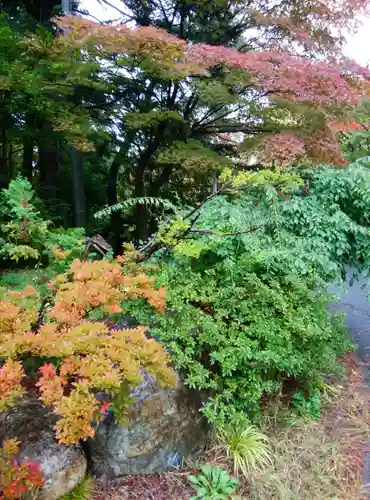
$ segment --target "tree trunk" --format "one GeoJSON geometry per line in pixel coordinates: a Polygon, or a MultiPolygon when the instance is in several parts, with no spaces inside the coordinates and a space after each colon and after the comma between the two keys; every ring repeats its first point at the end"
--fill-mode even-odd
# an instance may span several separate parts
{"type": "Polygon", "coordinates": [[[37,23],[44,25],[48,25],[51,19],[55,13],[54,7],[61,6],[61,0],[33,0],[24,2],[27,13],[33,17],[37,23]]]}
{"type": "Polygon", "coordinates": [[[24,177],[28,179],[28,180],[32,185],[33,177],[33,166],[34,150],[34,146],[33,139],[29,137],[24,137],[23,154],[23,159],[22,172],[24,177]]]}
{"type": "Polygon", "coordinates": [[[6,131],[6,125],[4,122],[0,131],[0,188],[7,188],[9,175],[8,168],[8,162],[7,151],[8,141],[6,131]]]}
{"type": "Polygon", "coordinates": [[[71,147],[72,169],[73,199],[74,219],[74,223],[76,227],[82,227],[86,228],[87,223],[86,204],[86,197],[85,190],[84,175],[83,156],[81,152],[76,150],[74,146],[71,147]]]}
{"type": "Polygon", "coordinates": [[[34,115],[31,114],[27,114],[25,120],[25,130],[23,142],[23,159],[22,172],[23,176],[27,178],[32,185],[33,179],[33,171],[34,149],[34,138],[31,131],[36,125],[36,121],[34,115]]]}
{"type": "MultiPolygon", "coordinates": [[[[136,236],[138,240],[142,241],[146,241],[149,235],[148,220],[148,211],[145,205],[141,204],[136,206],[135,213],[135,218],[136,236]]],[[[135,170],[135,197],[137,198],[144,197],[145,195],[144,177],[145,165],[143,161],[141,161],[135,170]]]]}
{"type": "Polygon", "coordinates": [[[12,180],[13,176],[13,146],[11,142],[10,142],[8,146],[8,183],[12,180]]]}
{"type": "MultiPolygon", "coordinates": [[[[40,175],[40,193],[41,197],[52,210],[55,214],[57,212],[56,208],[58,203],[57,194],[57,189],[59,169],[59,157],[57,147],[57,143],[55,138],[45,133],[41,139],[38,146],[39,160],[38,164],[40,175]]],[[[48,125],[45,123],[43,129],[46,130],[48,125]]]]}
{"type": "MultiPolygon", "coordinates": [[[[114,205],[118,203],[117,188],[118,174],[121,164],[119,152],[111,165],[108,176],[107,191],[107,198],[108,206],[114,205]]],[[[122,219],[121,214],[118,210],[117,212],[112,212],[110,220],[111,224],[111,229],[113,233],[113,247],[114,255],[120,255],[122,252],[122,242],[121,231],[122,219]]]]}
{"type": "Polygon", "coordinates": [[[215,173],[213,177],[212,194],[214,194],[218,191],[219,187],[219,177],[217,173],[215,173]]]}

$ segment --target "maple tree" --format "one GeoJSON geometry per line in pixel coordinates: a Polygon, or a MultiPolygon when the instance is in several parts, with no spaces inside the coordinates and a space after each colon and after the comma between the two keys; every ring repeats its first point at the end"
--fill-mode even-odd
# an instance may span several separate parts
{"type": "MultiPolygon", "coordinates": [[[[100,206],[104,202],[102,190],[95,187],[104,179],[109,205],[114,205],[122,198],[161,197],[191,203],[204,196],[218,171],[255,152],[260,163],[286,164],[290,162],[324,161],[342,163],[343,159],[336,141],[336,122],[346,122],[367,75],[365,71],[341,56],[344,30],[356,26],[356,16],[367,4],[362,0],[332,0],[330,4],[315,0],[302,4],[293,0],[277,2],[218,0],[210,4],[204,1],[138,0],[123,1],[117,12],[128,25],[104,25],[69,17],[58,24],[68,32],[66,37],[53,38],[50,18],[62,4],[55,0],[39,0],[35,2],[3,2],[0,10],[10,13],[9,23],[3,26],[2,72],[6,77],[6,88],[1,101],[2,131],[1,172],[4,187],[14,175],[13,171],[18,159],[16,148],[22,146],[24,176],[36,184],[52,215],[67,219],[65,205],[74,204],[74,223],[86,226],[84,182],[100,206]],[[85,156],[89,169],[84,171],[81,157],[68,152],[71,141],[78,149],[95,151],[85,156]],[[35,31],[35,15],[51,32],[35,31]],[[72,199],[69,187],[71,180],[75,190],[72,199]],[[109,171],[106,175],[95,164],[109,171]]],[[[144,239],[157,228],[149,209],[138,203],[134,213],[127,213],[126,226],[136,225],[135,237],[144,239]]],[[[121,232],[121,221],[118,214],[114,231],[121,232]]]]}
{"type": "MultiPolygon", "coordinates": [[[[59,21],[60,26],[69,31],[68,38],[88,49],[93,58],[106,60],[105,79],[113,84],[112,98],[119,129],[119,149],[111,165],[108,183],[108,204],[113,205],[118,202],[117,184],[119,175],[132,183],[131,189],[126,185],[124,192],[138,198],[145,196],[169,198],[178,197],[183,201],[202,195],[214,173],[231,163],[241,153],[250,155],[254,151],[265,164],[273,160],[276,164],[323,161],[341,164],[344,159],[337,142],[334,122],[345,122],[363,91],[368,72],[339,54],[343,42],[342,29],[354,23],[356,14],[367,5],[365,1],[332,1],[330,5],[314,0],[305,5],[295,2],[249,2],[220,0],[209,5],[205,2],[138,1],[121,2],[129,24],[115,25],[101,25],[85,19],[66,17],[59,21]]],[[[135,212],[136,235],[144,240],[154,230],[146,207],[139,204],[135,212]]]]}
{"type": "MultiPolygon", "coordinates": [[[[26,375],[22,360],[32,357],[41,360],[40,376],[36,382],[40,392],[40,399],[46,405],[52,405],[59,418],[55,427],[58,440],[62,443],[69,444],[84,440],[94,435],[93,422],[100,419],[100,412],[108,408],[97,397],[97,391],[103,391],[111,396],[113,403],[115,395],[138,384],[142,378],[142,369],[156,378],[162,386],[172,386],[175,382],[175,377],[169,366],[169,358],[163,347],[154,340],[147,337],[145,327],[127,330],[111,329],[106,322],[107,317],[121,312],[125,301],[136,299],[144,300],[158,311],[163,313],[165,297],[163,289],[155,287],[155,279],[144,274],[137,265],[130,265],[128,255],[114,261],[83,262],[75,259],[67,272],[56,277],[50,284],[50,294],[40,302],[40,297],[36,290],[28,285],[23,291],[2,290],[0,304],[0,356],[3,362],[0,372],[0,410],[5,410],[15,404],[19,398],[25,394],[23,379],[26,375]],[[43,359],[54,359],[54,363],[43,363],[43,359]],[[97,312],[100,312],[100,321],[94,321],[97,312]]],[[[131,401],[129,395],[124,402],[126,406],[117,408],[117,412],[124,412],[131,401]]]]}

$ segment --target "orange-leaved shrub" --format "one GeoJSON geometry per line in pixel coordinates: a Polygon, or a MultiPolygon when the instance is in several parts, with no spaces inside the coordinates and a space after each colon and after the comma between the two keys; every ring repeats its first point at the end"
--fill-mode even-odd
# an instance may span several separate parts
{"type": "Polygon", "coordinates": [[[170,360],[164,348],[153,339],[147,338],[145,327],[123,330],[113,330],[108,323],[109,315],[121,312],[125,301],[143,299],[160,312],[164,312],[165,300],[164,290],[156,287],[154,278],[125,263],[125,257],[112,261],[105,260],[89,262],[74,260],[69,270],[49,283],[50,293],[42,301],[37,290],[29,286],[22,291],[2,290],[0,296],[0,358],[3,362],[0,372],[0,410],[5,410],[16,403],[27,391],[23,379],[26,377],[25,360],[38,360],[41,374],[35,381],[39,397],[45,405],[51,405],[59,418],[55,426],[56,436],[60,443],[71,444],[94,436],[94,422],[100,418],[103,404],[97,397],[97,393],[102,391],[114,397],[124,387],[133,387],[141,381],[143,370],[156,378],[163,387],[175,385],[175,376],[170,366],[170,360]],[[96,322],[97,311],[102,318],[96,322]]]}
{"type": "Polygon", "coordinates": [[[14,439],[8,439],[4,441],[2,448],[0,448],[0,492],[3,497],[9,499],[19,499],[26,493],[44,484],[43,476],[40,470],[39,464],[25,460],[18,459],[19,449],[19,442],[14,439]]]}

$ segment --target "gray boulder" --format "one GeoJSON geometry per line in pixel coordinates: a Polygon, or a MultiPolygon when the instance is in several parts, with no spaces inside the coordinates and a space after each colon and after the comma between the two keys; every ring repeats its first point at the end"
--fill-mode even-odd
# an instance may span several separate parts
{"type": "Polygon", "coordinates": [[[93,474],[109,480],[122,476],[132,474],[145,474],[160,473],[181,464],[182,460],[194,457],[204,449],[208,435],[208,429],[199,411],[201,404],[199,395],[194,394],[186,389],[179,378],[176,389],[164,389],[159,387],[153,378],[145,373],[143,382],[133,391],[135,402],[130,408],[127,420],[124,424],[117,424],[110,413],[98,427],[95,437],[89,441],[90,458],[93,474]]]}
{"type": "Polygon", "coordinates": [[[84,453],[79,445],[69,446],[61,445],[55,440],[53,427],[57,418],[51,410],[43,407],[39,400],[23,400],[19,405],[6,412],[0,414],[0,443],[6,438],[15,437],[21,442],[21,458],[39,463],[45,479],[45,488],[39,494],[37,498],[44,500],[55,500],[72,490],[84,476],[87,469],[87,461],[84,453]]]}

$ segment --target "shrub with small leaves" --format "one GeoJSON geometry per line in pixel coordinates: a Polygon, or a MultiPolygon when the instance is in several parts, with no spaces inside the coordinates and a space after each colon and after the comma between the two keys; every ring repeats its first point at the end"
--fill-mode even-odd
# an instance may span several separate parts
{"type": "Polygon", "coordinates": [[[304,419],[319,419],[321,415],[321,406],[322,408],[321,395],[319,388],[315,388],[309,393],[302,390],[297,391],[292,397],[292,407],[295,414],[304,419]]]}
{"type": "MultiPolygon", "coordinates": [[[[178,244],[170,241],[171,250],[154,255],[160,270],[155,272],[168,293],[167,307],[170,314],[154,318],[151,311],[146,312],[143,304],[131,309],[131,314],[142,324],[152,321],[151,334],[166,345],[178,370],[184,373],[188,386],[209,394],[202,411],[211,423],[221,422],[228,423],[234,414],[247,414],[252,423],[258,421],[262,398],[281,391],[285,380],[290,379],[304,386],[317,387],[325,374],[340,369],[337,357],[350,347],[341,317],[331,315],[327,309],[329,296],[319,290],[322,284],[321,266],[331,260],[327,254],[317,256],[294,235],[283,229],[282,217],[279,213],[279,197],[275,191],[270,199],[251,189],[245,194],[221,196],[210,201],[202,210],[192,228],[178,244]]],[[[171,234],[175,240],[179,237],[171,234]]]]}
{"type": "Polygon", "coordinates": [[[2,448],[0,448],[0,496],[3,498],[17,500],[26,494],[33,491],[44,484],[44,479],[38,463],[22,460],[18,458],[19,452],[19,442],[14,439],[9,439],[4,441],[2,448]]]}
{"type": "Polygon", "coordinates": [[[21,362],[10,359],[0,368],[0,411],[6,410],[12,406],[16,400],[24,394],[24,391],[21,384],[22,379],[25,374],[23,370],[21,362]]]}
{"type": "MultiPolygon", "coordinates": [[[[154,340],[147,338],[145,327],[127,330],[116,330],[109,327],[108,319],[113,319],[122,311],[126,301],[141,299],[145,301],[159,312],[164,312],[165,294],[163,289],[156,287],[154,278],[135,271],[134,267],[126,266],[124,257],[112,262],[106,260],[91,262],[74,261],[68,271],[49,283],[50,293],[46,300],[40,302],[37,290],[28,286],[22,291],[0,290],[0,359],[4,360],[0,375],[0,401],[2,410],[16,403],[23,394],[22,379],[25,375],[23,367],[26,359],[38,359],[41,374],[36,383],[41,399],[45,405],[52,405],[59,416],[55,429],[59,442],[69,445],[94,435],[94,422],[100,419],[102,403],[96,397],[97,391],[103,391],[112,397],[121,391],[122,385],[132,388],[141,381],[143,369],[157,379],[160,384],[167,386],[175,385],[175,376],[169,365],[170,360],[164,348],[154,340]],[[98,315],[100,322],[94,320],[98,315]]],[[[127,405],[132,401],[128,394],[127,405]]]]}
{"type": "Polygon", "coordinates": [[[40,213],[32,203],[35,193],[30,183],[25,179],[19,177],[11,181],[8,188],[2,190],[0,207],[2,218],[4,222],[1,227],[2,237],[0,254],[3,258],[18,261],[21,259],[27,260],[29,259],[38,260],[40,257],[48,231],[49,222],[44,220],[40,213]]]}
{"type": "Polygon", "coordinates": [[[52,264],[56,272],[63,272],[73,259],[82,255],[85,243],[84,229],[80,228],[62,229],[52,229],[50,222],[44,219],[37,207],[35,193],[29,181],[21,177],[19,177],[11,181],[7,189],[3,189],[0,198],[0,213],[2,221],[0,240],[0,257],[16,261],[23,260],[39,261],[45,256],[50,264],[52,264]]]}

